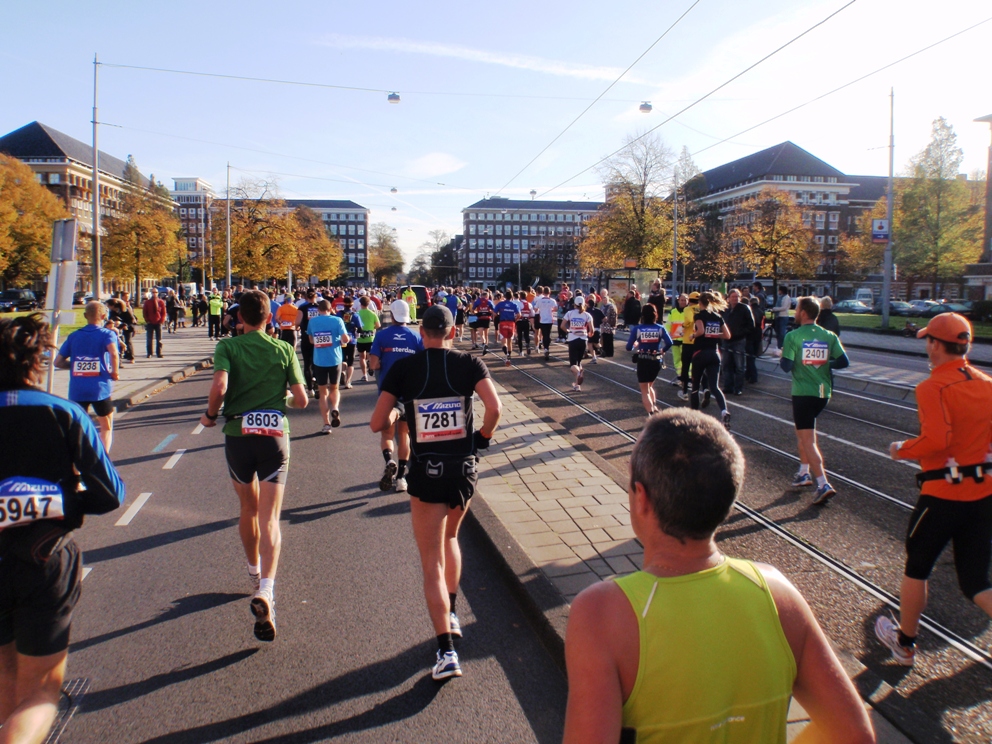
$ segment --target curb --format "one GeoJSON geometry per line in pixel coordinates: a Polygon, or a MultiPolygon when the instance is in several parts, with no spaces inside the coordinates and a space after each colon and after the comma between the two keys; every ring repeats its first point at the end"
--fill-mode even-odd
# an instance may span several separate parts
{"type": "MultiPolygon", "coordinates": [[[[840,374],[834,374],[834,388],[854,392],[861,392],[889,399],[907,402],[915,405],[915,387],[879,382],[852,377],[840,374]]],[[[759,356],[757,362],[771,365],[771,369],[764,370],[767,375],[780,370],[777,362],[759,356]]]]}
{"type": "Polygon", "coordinates": [[[213,365],[213,355],[200,360],[191,365],[158,380],[148,385],[127,397],[113,400],[114,410],[119,413],[137,405],[170,386],[200,371],[213,365]]]}

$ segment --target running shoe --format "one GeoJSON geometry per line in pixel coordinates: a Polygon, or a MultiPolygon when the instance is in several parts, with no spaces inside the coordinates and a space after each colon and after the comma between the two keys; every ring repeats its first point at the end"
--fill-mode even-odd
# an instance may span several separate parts
{"type": "Polygon", "coordinates": [[[544,357],[545,361],[548,361],[550,358],[550,351],[546,350],[544,353],[544,357]]]}
{"type": "Polygon", "coordinates": [[[471,350],[478,350],[479,348],[480,347],[476,344],[473,344],[471,348],[473,349],[471,350]]]}
{"type": "Polygon", "coordinates": [[[682,390],[677,391],[677,396],[680,400],[685,401],[689,399],[689,398],[688,394],[684,391],[682,390]]]}
{"type": "Polygon", "coordinates": [[[345,389],[352,389],[353,387],[352,383],[349,383],[345,385],[345,389]]]}
{"type": "Polygon", "coordinates": [[[579,387],[576,383],[572,383],[572,391],[574,392],[579,391],[580,388],[579,387]]]}
{"type": "Polygon", "coordinates": [[[899,643],[899,627],[893,618],[884,615],[877,618],[874,626],[875,634],[879,641],[890,650],[894,659],[898,664],[909,667],[914,665],[915,657],[915,647],[906,647],[899,643]]]}
{"type": "Polygon", "coordinates": [[[483,345],[482,348],[482,354],[480,355],[485,356],[488,352],[488,347],[487,345],[483,345]]]}
{"type": "Polygon", "coordinates": [[[702,400],[700,404],[700,409],[705,409],[709,405],[711,398],[711,394],[708,390],[704,391],[702,400]]]}
{"type": "Polygon", "coordinates": [[[248,574],[250,581],[252,585],[253,592],[257,592],[260,588],[260,573],[253,574],[249,570],[248,574]]]}
{"type": "Polygon", "coordinates": [[[337,410],[331,410],[331,426],[335,428],[339,427],[341,425],[340,412],[337,410]]]}
{"type": "Polygon", "coordinates": [[[447,651],[443,655],[439,649],[437,652],[437,659],[432,671],[432,679],[440,681],[452,677],[458,677],[462,676],[462,672],[459,663],[456,651],[447,651]]]}
{"type": "Polygon", "coordinates": [[[828,483],[825,484],[817,488],[814,498],[812,502],[815,505],[825,505],[836,493],[835,489],[828,483]]]}
{"type": "Polygon", "coordinates": [[[332,431],[332,427],[331,424],[324,424],[321,429],[321,433],[326,435],[330,435],[332,431]]]}
{"type": "Polygon", "coordinates": [[[407,481],[405,477],[398,477],[395,481],[395,492],[407,492],[407,481]]]}
{"type": "Polygon", "coordinates": [[[591,364],[598,364],[598,360],[597,357],[592,357],[590,361],[591,364]]]}
{"type": "Polygon", "coordinates": [[[676,387],[680,387],[681,385],[681,380],[677,377],[672,380],[671,379],[670,385],[676,387]]]}
{"type": "Polygon", "coordinates": [[[730,426],[731,414],[727,411],[723,411],[721,415],[721,420],[724,425],[728,430],[730,426]]]}
{"type": "Polygon", "coordinates": [[[394,481],[394,477],[398,469],[398,464],[394,461],[391,460],[386,463],[383,475],[379,483],[380,490],[384,491],[388,491],[393,487],[394,481]]]}
{"type": "Polygon", "coordinates": [[[580,368],[577,378],[577,383],[580,387],[583,384],[584,380],[584,373],[582,369],[580,368]]]}
{"type": "Polygon", "coordinates": [[[813,479],[810,473],[803,473],[797,472],[794,476],[792,483],[792,487],[799,487],[812,486],[814,483],[813,479]]]}
{"type": "Polygon", "coordinates": [[[453,612],[449,613],[450,627],[450,632],[453,637],[462,638],[462,633],[458,616],[453,612]]]}
{"type": "Polygon", "coordinates": [[[255,619],[254,634],[257,639],[264,642],[270,642],[274,640],[276,635],[276,630],[274,604],[274,599],[266,592],[257,591],[251,601],[250,609],[255,619]]]}

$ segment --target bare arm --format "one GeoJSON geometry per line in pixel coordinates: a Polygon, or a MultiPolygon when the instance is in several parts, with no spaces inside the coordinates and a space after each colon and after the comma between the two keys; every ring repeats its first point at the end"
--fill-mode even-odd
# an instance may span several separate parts
{"type": "Polygon", "coordinates": [[[107,345],[106,350],[110,355],[110,378],[115,381],[119,380],[119,351],[116,343],[107,345]]]}
{"type": "Polygon", "coordinates": [[[201,416],[200,423],[206,428],[214,427],[216,424],[216,417],[219,413],[228,385],[228,371],[218,370],[214,374],[212,383],[208,398],[206,411],[201,416]],[[208,418],[207,413],[215,417],[215,419],[208,418]]]}
{"type": "Polygon", "coordinates": [[[56,357],[54,364],[56,368],[63,369],[67,369],[71,366],[69,360],[64,357],[59,353],[56,357]]]}
{"type": "Polygon", "coordinates": [[[388,429],[395,421],[398,417],[399,413],[395,407],[397,399],[394,395],[386,392],[381,392],[378,399],[370,421],[370,427],[374,433],[378,433],[388,429]]]}
{"type": "Polygon", "coordinates": [[[475,390],[483,403],[485,411],[482,427],[478,431],[487,439],[491,438],[497,426],[501,416],[501,402],[491,378],[485,378],[476,385],[475,390]]]}
{"type": "Polygon", "coordinates": [[[732,337],[732,335],[728,325],[724,322],[722,325],[722,338],[725,340],[730,340],[732,337]]]}
{"type": "Polygon", "coordinates": [[[290,391],[292,395],[292,399],[290,407],[296,409],[304,409],[308,406],[309,400],[305,387],[302,383],[297,383],[290,386],[290,391]]]}
{"type": "Polygon", "coordinates": [[[370,368],[374,371],[379,370],[381,365],[380,363],[380,359],[377,355],[369,353],[369,362],[370,368]]]}

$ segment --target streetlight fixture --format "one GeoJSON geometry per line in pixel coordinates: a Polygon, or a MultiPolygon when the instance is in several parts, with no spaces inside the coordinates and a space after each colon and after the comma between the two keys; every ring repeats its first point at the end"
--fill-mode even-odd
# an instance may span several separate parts
{"type": "Polygon", "coordinates": [[[639,111],[644,114],[647,114],[651,112],[653,108],[651,103],[648,101],[643,101],[639,107],[639,111]]]}
{"type": "Polygon", "coordinates": [[[400,95],[395,92],[390,92],[387,96],[388,103],[392,104],[396,104],[400,103],[400,95]]]}

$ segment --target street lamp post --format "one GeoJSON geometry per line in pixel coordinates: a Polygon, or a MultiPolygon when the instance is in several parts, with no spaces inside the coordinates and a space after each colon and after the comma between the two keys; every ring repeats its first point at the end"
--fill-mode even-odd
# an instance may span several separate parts
{"type": "MultiPolygon", "coordinates": [[[[984,225],[984,234],[982,255],[980,259],[981,262],[992,262],[992,143],[990,143],[988,154],[988,164],[986,174],[985,222],[984,225]]],[[[975,122],[988,123],[992,131],[992,115],[977,118],[975,122]]]]}

